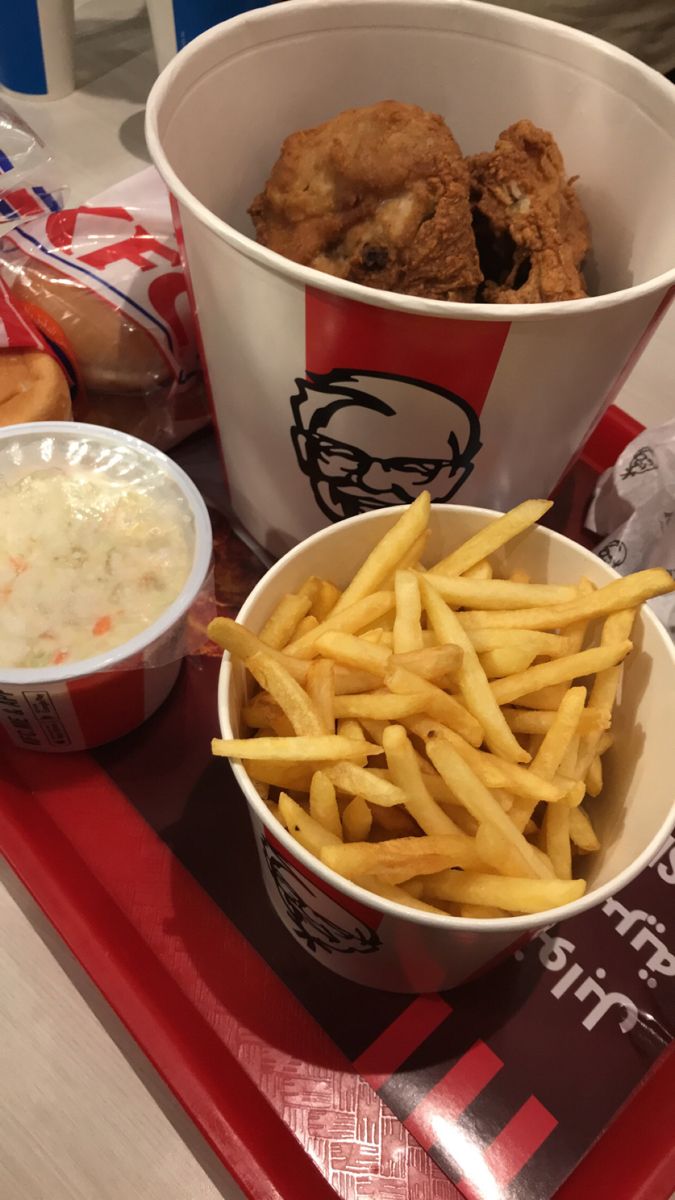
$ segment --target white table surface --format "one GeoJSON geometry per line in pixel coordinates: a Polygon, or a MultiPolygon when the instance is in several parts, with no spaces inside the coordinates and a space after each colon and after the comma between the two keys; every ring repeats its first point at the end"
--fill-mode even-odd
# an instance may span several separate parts
{"type": "MultiPolygon", "coordinates": [[[[218,1200],[240,1200],[242,1193],[9,868],[0,864],[0,1200],[218,1200]]],[[[80,0],[77,6],[77,92],[62,101],[11,101],[59,158],[74,202],[81,202],[148,163],[143,134],[143,109],[156,69],[144,7],[136,0],[80,0]]],[[[646,425],[657,424],[675,415],[675,311],[671,310],[620,396],[619,404],[646,425]]]]}

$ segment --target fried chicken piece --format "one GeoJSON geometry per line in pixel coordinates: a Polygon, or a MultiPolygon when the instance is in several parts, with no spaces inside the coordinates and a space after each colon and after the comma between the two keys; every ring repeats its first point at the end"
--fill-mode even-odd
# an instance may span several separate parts
{"type": "Polygon", "coordinates": [[[529,303],[576,299],[588,295],[580,266],[591,246],[588,222],[574,189],[574,180],[567,180],[562,155],[552,135],[526,120],[520,120],[500,134],[493,151],[468,158],[475,229],[481,265],[486,281],[480,294],[483,301],[502,303],[529,303]]]}
{"type": "Polygon", "coordinates": [[[371,106],[345,111],[320,126],[288,136],[264,190],[249,208],[259,242],[297,262],[361,284],[407,294],[446,300],[473,300],[481,277],[471,222],[468,170],[459,148],[442,118],[414,106],[386,100],[371,106]]]}

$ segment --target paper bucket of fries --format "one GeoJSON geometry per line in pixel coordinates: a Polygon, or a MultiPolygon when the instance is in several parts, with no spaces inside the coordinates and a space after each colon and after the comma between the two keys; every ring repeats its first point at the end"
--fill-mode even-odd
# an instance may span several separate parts
{"type": "Polygon", "coordinates": [[[600,904],[647,866],[675,821],[670,755],[675,648],[643,599],[675,588],[667,572],[657,569],[622,578],[584,548],[534,523],[549,503],[529,500],[502,518],[476,507],[431,506],[426,493],[403,513],[395,508],[353,518],[320,532],[290,552],[260,580],[235,621],[212,622],[211,634],[225,649],[218,693],[222,740],[214,741],[214,752],[229,757],[250,809],[267,894],[286,928],[319,962],[354,981],[390,990],[420,992],[455,987],[497,962],[536,930],[600,904]]]}
{"type": "Polygon", "coordinates": [[[632,367],[659,318],[675,281],[675,88],[653,70],[600,40],[548,21],[469,0],[298,0],[240,16],[200,36],[165,69],[149,97],[147,127],[148,149],[175,199],[175,215],[183,237],[234,515],[251,537],[274,556],[327,523],[371,509],[412,500],[426,487],[436,503],[450,500],[504,509],[532,494],[548,496],[632,367]],[[555,135],[590,222],[592,249],[585,268],[590,297],[549,303],[472,303],[422,298],[365,286],[297,263],[256,242],[248,207],[264,186],[285,137],[352,108],[392,98],[443,115],[465,156],[488,150],[503,129],[524,117],[555,135]]]}

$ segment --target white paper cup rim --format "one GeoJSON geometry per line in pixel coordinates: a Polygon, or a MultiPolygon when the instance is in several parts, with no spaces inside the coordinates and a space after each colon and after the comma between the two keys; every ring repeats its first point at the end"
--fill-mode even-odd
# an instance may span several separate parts
{"type": "Polygon", "coordinates": [[[209,514],[202,496],[186,472],[161,451],[133,435],[101,426],[79,422],[50,421],[16,424],[0,429],[0,442],[23,437],[54,437],[90,439],[105,444],[124,446],[159,466],[175,485],[188,503],[194,523],[194,546],[192,567],[179,594],[157,619],[133,637],[105,652],[61,666],[30,668],[11,668],[0,666],[0,684],[17,685],[55,684],[118,668],[127,659],[139,654],[173,627],[188,610],[196,598],[209,570],[212,553],[212,535],[209,514]]]}
{"type": "MultiPolygon", "coordinates": [[[[438,915],[403,906],[372,893],[338,874],[301,846],[269,811],[240,762],[232,759],[231,764],[235,777],[249,804],[261,822],[280,843],[313,874],[347,897],[391,917],[438,929],[495,932],[513,931],[515,935],[546,925],[568,920],[598,905],[624,888],[645,869],[664,841],[675,820],[675,798],[667,816],[643,851],[626,867],[613,878],[574,901],[545,911],[518,916],[484,919],[438,915]]],[[[400,512],[394,507],[361,514],[320,530],[289,551],[265,574],[252,591],[239,612],[237,619],[245,623],[248,609],[256,602],[279,571],[293,558],[305,556],[312,546],[329,537],[336,528],[376,519],[386,512],[400,512]]],[[[230,654],[224,651],[218,683],[218,710],[221,733],[224,738],[235,737],[230,718],[229,696],[231,673],[230,654]]],[[[553,544],[562,543],[573,546],[580,556],[606,572],[608,582],[620,578],[619,573],[581,545],[557,532],[537,526],[553,544]]],[[[660,621],[647,606],[642,605],[641,618],[655,630],[672,665],[675,685],[675,647],[660,621]]],[[[504,514],[498,511],[474,506],[431,505],[431,512],[459,508],[465,512],[493,519],[504,514]]]]}
{"type": "MultiPolygon", "coordinates": [[[[316,9],[316,0],[285,0],[279,3],[241,14],[204,32],[183,48],[161,72],[149,94],[146,111],[145,135],[151,158],[170,191],[208,229],[241,253],[262,266],[299,284],[376,307],[422,315],[472,321],[508,321],[541,320],[599,311],[645,296],[675,283],[675,266],[640,283],[602,294],[574,300],[533,303],[495,304],[484,305],[464,302],[435,300],[394,293],[351,282],[294,262],[260,244],[219,217],[194,196],[171,165],[164,149],[159,129],[160,113],[187,62],[199,56],[203,48],[222,37],[224,27],[231,31],[249,26],[265,25],[270,16],[291,8],[309,13],[316,9]]],[[[597,37],[547,19],[483,3],[479,0],[461,0],[462,9],[484,12],[491,9],[507,24],[554,29],[560,39],[592,46],[605,57],[624,64],[646,79],[673,106],[673,129],[675,125],[675,89],[670,81],[630,54],[597,37]]],[[[322,7],[362,7],[365,0],[322,0],[322,7]]],[[[426,4],[447,8],[456,0],[426,0],[426,4]]],[[[388,0],[388,4],[410,9],[410,0],[388,0]]]]}

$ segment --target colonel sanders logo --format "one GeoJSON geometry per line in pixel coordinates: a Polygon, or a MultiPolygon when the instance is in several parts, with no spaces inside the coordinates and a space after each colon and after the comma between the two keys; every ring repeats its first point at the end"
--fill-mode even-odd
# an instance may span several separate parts
{"type": "Polygon", "coordinates": [[[656,469],[656,463],[653,449],[649,446],[645,446],[640,448],[634,453],[621,477],[623,479],[627,479],[636,475],[645,473],[656,469]]]}
{"type": "Polygon", "coordinates": [[[598,556],[607,564],[617,569],[625,562],[627,555],[627,548],[624,542],[618,539],[613,539],[598,551],[598,556]]]}
{"type": "Polygon", "coordinates": [[[266,863],[281,900],[291,920],[295,934],[312,951],[321,950],[326,953],[372,953],[380,949],[381,943],[377,933],[342,909],[328,896],[315,890],[311,885],[273,850],[266,838],[262,838],[262,845],[266,863]],[[321,906],[322,912],[312,906],[311,901],[321,906]],[[337,919],[332,920],[327,916],[328,911],[337,919]],[[348,921],[351,927],[344,928],[348,921]]]}
{"type": "Polygon", "coordinates": [[[290,398],[294,419],[291,434],[299,466],[309,479],[319,508],[332,522],[380,507],[411,503],[422,490],[428,490],[434,503],[448,502],[471,474],[474,458],[481,447],[479,417],[465,400],[449,391],[411,378],[374,372],[337,369],[325,375],[308,372],[308,379],[296,379],[297,393],[290,398]]]}

